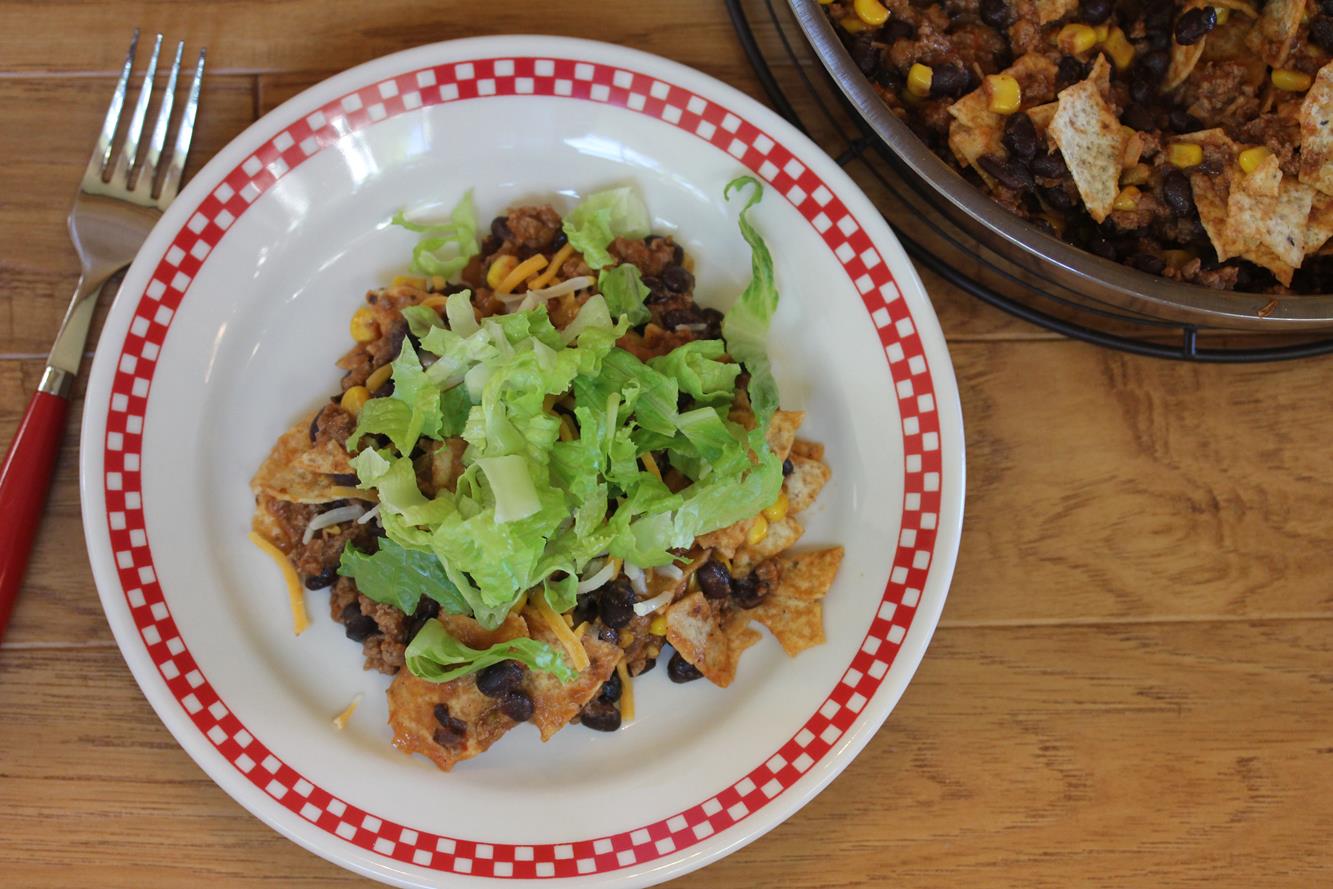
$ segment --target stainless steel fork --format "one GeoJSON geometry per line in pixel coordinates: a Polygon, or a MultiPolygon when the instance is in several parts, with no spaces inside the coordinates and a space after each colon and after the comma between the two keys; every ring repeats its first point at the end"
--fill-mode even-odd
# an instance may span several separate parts
{"type": "Polygon", "coordinates": [[[177,195],[195,126],[206,54],[201,48],[177,124],[173,147],[166,146],[185,43],[177,44],[153,129],[144,147],[142,137],[154,87],[163,37],[156,35],[144,77],[118,147],[116,140],[137,53],[140,32],[136,29],[101,129],[68,218],[68,231],[81,263],[81,275],[47,361],[47,365],[0,468],[0,638],[17,597],[59,449],[72,383],[78,372],[98,294],[108,279],[130,263],[164,210],[177,195]]]}

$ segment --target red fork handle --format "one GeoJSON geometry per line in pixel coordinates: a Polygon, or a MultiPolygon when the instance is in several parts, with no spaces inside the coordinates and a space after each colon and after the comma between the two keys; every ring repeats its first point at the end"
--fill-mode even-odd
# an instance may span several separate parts
{"type": "Polygon", "coordinates": [[[36,391],[28,405],[0,469],[0,638],[2,638],[19,592],[48,491],[60,445],[69,404],[66,398],[43,391],[36,391]]]}

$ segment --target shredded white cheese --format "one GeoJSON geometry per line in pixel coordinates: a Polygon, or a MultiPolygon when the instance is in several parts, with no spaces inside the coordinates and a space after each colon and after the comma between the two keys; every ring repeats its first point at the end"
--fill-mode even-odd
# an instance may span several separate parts
{"type": "Polygon", "coordinates": [[[309,544],[316,532],[341,523],[361,518],[365,512],[363,506],[352,504],[321,513],[312,518],[304,531],[302,539],[302,544],[309,544]]]}

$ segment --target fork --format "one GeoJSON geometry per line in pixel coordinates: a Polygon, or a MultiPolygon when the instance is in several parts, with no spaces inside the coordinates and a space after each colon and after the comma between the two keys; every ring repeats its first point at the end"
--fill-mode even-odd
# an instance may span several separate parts
{"type": "Polygon", "coordinates": [[[157,33],[144,77],[118,147],[116,139],[138,48],[139,30],[135,30],[102,126],[66,223],[81,264],[81,273],[39,383],[29,403],[0,468],[0,638],[4,632],[20,588],[60,446],[72,384],[78,372],[98,295],[106,281],[130,263],[164,210],[177,195],[196,120],[206,52],[201,49],[177,125],[173,148],[166,145],[185,43],[178,42],[155,122],[141,159],[141,142],[164,36],[157,33]]]}

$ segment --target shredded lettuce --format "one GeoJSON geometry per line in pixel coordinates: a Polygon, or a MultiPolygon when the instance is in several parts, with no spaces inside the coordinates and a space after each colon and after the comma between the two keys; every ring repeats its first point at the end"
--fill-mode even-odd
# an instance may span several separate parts
{"type": "Polygon", "coordinates": [[[772,257],[763,238],[754,227],[748,213],[762,199],[763,187],[754,177],[746,175],[737,178],[726,184],[723,197],[729,200],[733,192],[750,185],[753,191],[739,213],[738,222],[742,236],[751,248],[752,277],[746,288],[724,317],[722,329],[728,353],[745,367],[750,376],[748,391],[752,408],[760,427],[764,429],[779,403],[778,387],[772,374],[766,347],[768,331],[779,301],[779,294],[775,285],[772,257]]]}
{"type": "Polygon", "coordinates": [[[696,405],[725,406],[731,403],[741,366],[733,362],[724,362],[725,346],[720,340],[696,340],[679,346],[669,354],[649,359],[649,367],[676,380],[680,391],[691,396],[696,405]]]}
{"type": "Polygon", "coordinates": [[[465,614],[468,610],[467,604],[447,576],[438,559],[431,553],[405,548],[391,539],[381,540],[378,550],[371,554],[362,553],[350,544],[343,550],[338,571],[340,575],[354,580],[359,591],[374,601],[394,606],[411,616],[416,610],[423,595],[435,601],[449,614],[465,614]]]}
{"type": "Polygon", "coordinates": [[[563,682],[570,682],[577,676],[576,672],[554,648],[543,642],[529,638],[519,638],[495,644],[484,651],[470,648],[449,634],[440,621],[427,621],[405,650],[405,662],[412,674],[428,681],[442,683],[473,673],[505,660],[517,660],[532,669],[551,673],[563,682]]]}
{"type": "Polygon", "coordinates": [[[616,262],[607,249],[615,237],[642,238],[650,233],[651,221],[646,206],[635,190],[629,187],[620,187],[590,194],[564,218],[563,229],[570,242],[592,269],[600,269],[616,262]]]}
{"type": "Polygon", "coordinates": [[[649,320],[652,314],[643,303],[650,292],[650,288],[643,284],[639,269],[631,263],[623,263],[609,269],[603,269],[598,276],[598,288],[605,300],[611,316],[615,318],[626,316],[631,326],[636,326],[649,320]]]}
{"type": "Polygon", "coordinates": [[[427,335],[430,330],[444,326],[439,316],[432,308],[419,305],[412,305],[402,309],[402,316],[407,321],[409,330],[414,337],[421,338],[427,335]]]}
{"type": "Polygon", "coordinates": [[[404,211],[398,210],[390,223],[425,236],[413,247],[411,268],[414,273],[448,278],[459,273],[480,250],[477,234],[477,223],[473,207],[472,194],[470,189],[452,210],[449,223],[435,224],[417,223],[407,220],[404,211]]]}

